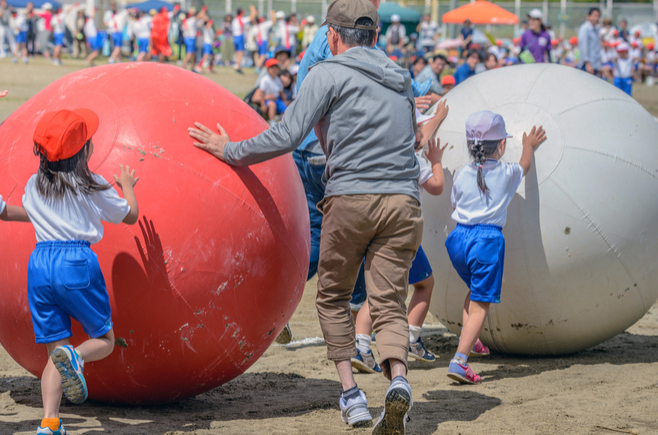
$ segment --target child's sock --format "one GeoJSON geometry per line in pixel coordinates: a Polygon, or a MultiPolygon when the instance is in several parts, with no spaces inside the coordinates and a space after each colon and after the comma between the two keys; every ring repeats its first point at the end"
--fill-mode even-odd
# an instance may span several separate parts
{"type": "Polygon", "coordinates": [[[413,326],[409,323],[409,329],[410,343],[415,343],[417,342],[421,332],[422,331],[422,327],[417,326],[413,326]]]}
{"type": "Polygon", "coordinates": [[[356,386],[346,391],[343,391],[342,394],[343,399],[347,401],[347,400],[358,397],[360,393],[359,394],[360,391],[357,385],[354,385],[356,386]]]}
{"type": "Polygon", "coordinates": [[[58,418],[43,418],[40,427],[45,428],[47,428],[46,427],[50,429],[54,432],[60,429],[60,419],[58,418]]]}
{"type": "Polygon", "coordinates": [[[356,346],[360,353],[365,354],[370,350],[371,339],[371,335],[360,334],[356,334],[356,346]]]}
{"type": "Polygon", "coordinates": [[[457,352],[455,355],[453,359],[459,361],[460,364],[465,365],[467,364],[468,357],[467,356],[457,352]]]}
{"type": "Polygon", "coordinates": [[[402,376],[398,376],[394,378],[391,382],[392,383],[396,381],[397,380],[401,381],[405,383],[408,383],[405,377],[402,376]]]}

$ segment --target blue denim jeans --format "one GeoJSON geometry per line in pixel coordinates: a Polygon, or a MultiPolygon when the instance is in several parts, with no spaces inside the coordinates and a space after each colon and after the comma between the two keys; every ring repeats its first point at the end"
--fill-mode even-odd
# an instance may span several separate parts
{"type": "MultiPolygon", "coordinates": [[[[307,280],[309,280],[316,275],[318,266],[321,231],[323,215],[317,208],[317,204],[324,198],[325,191],[325,187],[322,181],[322,176],[325,169],[324,154],[318,154],[305,151],[295,150],[292,154],[302,180],[306,195],[310,219],[311,239],[311,248],[309,270],[307,280]]],[[[362,266],[354,290],[352,303],[352,308],[358,309],[364,302],[366,298],[364,271],[362,266]]]]}

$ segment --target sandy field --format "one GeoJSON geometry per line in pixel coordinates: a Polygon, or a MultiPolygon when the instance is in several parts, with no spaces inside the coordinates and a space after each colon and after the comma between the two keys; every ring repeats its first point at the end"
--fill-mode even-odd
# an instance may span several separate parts
{"type": "MultiPolygon", "coordinates": [[[[407,434],[658,434],[658,307],[654,306],[643,319],[623,333],[591,349],[569,356],[550,358],[532,358],[493,354],[489,357],[470,360],[473,369],[484,377],[481,386],[459,386],[446,377],[449,360],[456,350],[457,338],[429,314],[423,334],[427,347],[437,355],[437,362],[430,364],[411,362],[408,378],[413,390],[414,402],[407,434]]],[[[61,412],[69,433],[80,434],[99,432],[114,434],[370,434],[370,429],[353,430],[341,422],[338,401],[341,389],[333,364],[326,360],[315,306],[316,280],[307,283],[303,298],[290,323],[294,334],[294,343],[284,346],[273,345],[245,374],[221,387],[191,399],[165,406],[149,407],[112,406],[91,401],[77,407],[64,400],[61,412]]],[[[19,367],[0,346],[0,434],[33,434],[42,416],[39,381],[19,367]]],[[[66,66],[58,68],[44,61],[33,62],[26,67],[3,59],[0,63],[0,89],[10,89],[10,96],[0,102],[0,120],[4,119],[22,103],[52,81],[83,66],[80,62],[69,61],[66,66]]],[[[356,374],[356,382],[367,395],[373,418],[381,412],[388,383],[383,376],[356,374]]],[[[250,89],[256,77],[252,72],[242,77],[228,70],[208,77],[243,97],[250,89]]],[[[658,116],[658,88],[636,87],[636,97],[654,116],[658,116]]]]}

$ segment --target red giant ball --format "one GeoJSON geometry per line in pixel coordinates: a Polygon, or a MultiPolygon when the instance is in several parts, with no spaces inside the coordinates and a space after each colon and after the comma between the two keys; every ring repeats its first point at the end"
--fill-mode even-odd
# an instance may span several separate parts
{"type": "MultiPolygon", "coordinates": [[[[20,205],[26,180],[38,169],[38,158],[33,155],[32,134],[43,113],[61,109],[89,108],[99,115],[100,127],[93,139],[95,149],[89,168],[111,182],[121,163],[135,169],[140,179],[135,189],[141,215],[139,226],[105,224],[104,240],[93,246],[104,274],[111,304],[117,346],[108,359],[84,365],[90,399],[124,403],[162,403],[187,398],[216,387],[243,373],[264,353],[294,312],[302,296],[308,269],[310,238],[307,204],[296,166],[289,154],[251,167],[231,167],[193,146],[187,130],[197,121],[213,128],[220,122],[233,140],[250,139],[268,126],[251,108],[220,86],[200,76],[173,66],[125,63],[82,70],[54,82],[24,104],[0,126],[0,192],[9,204],[20,205]]],[[[27,294],[27,264],[36,241],[31,224],[0,223],[0,343],[21,366],[39,377],[47,360],[45,345],[35,345],[27,294]]],[[[73,321],[73,345],[88,339],[80,325],[73,321]]]]}

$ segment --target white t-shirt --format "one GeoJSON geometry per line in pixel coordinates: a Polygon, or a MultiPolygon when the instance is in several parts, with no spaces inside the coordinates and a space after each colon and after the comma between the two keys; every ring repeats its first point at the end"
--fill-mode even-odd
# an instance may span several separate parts
{"type": "Polygon", "coordinates": [[[65,24],[64,20],[66,15],[65,12],[62,12],[58,14],[54,14],[51,19],[51,24],[53,31],[54,34],[58,34],[66,32],[65,31],[65,24]]]}
{"type": "MultiPolygon", "coordinates": [[[[257,25],[258,30],[258,34],[260,37],[261,44],[263,42],[267,42],[269,38],[269,34],[271,29],[274,23],[270,20],[261,23],[257,25]]],[[[258,39],[257,37],[257,41],[258,43],[258,39]]]]}
{"type": "Polygon", "coordinates": [[[283,90],[283,86],[281,81],[279,77],[273,78],[267,73],[261,80],[259,85],[259,89],[266,95],[274,95],[279,96],[283,90]]]}
{"type": "Polygon", "coordinates": [[[26,18],[24,14],[19,12],[14,20],[14,27],[17,31],[18,32],[26,32],[28,31],[28,27],[26,18]]]}
{"type": "Polygon", "coordinates": [[[152,17],[148,16],[141,16],[133,25],[133,33],[137,39],[150,39],[152,22],[152,17]]]}
{"type": "Polygon", "coordinates": [[[420,32],[419,39],[421,47],[433,47],[435,43],[434,38],[438,30],[438,24],[435,22],[422,22],[420,25],[420,32]]]}
{"type": "Polygon", "coordinates": [[[506,224],[507,209],[524,175],[523,168],[517,163],[504,163],[491,159],[483,165],[485,181],[489,189],[488,194],[483,194],[480,190],[477,183],[477,166],[472,162],[460,170],[456,176],[453,185],[451,199],[454,210],[452,217],[456,222],[466,225],[488,224],[502,227],[506,224]]]}
{"type": "Polygon", "coordinates": [[[91,40],[96,38],[98,33],[97,30],[95,23],[93,18],[87,18],[85,23],[84,30],[85,35],[88,40],[91,40]]]}
{"type": "Polygon", "coordinates": [[[416,152],[416,158],[420,168],[420,174],[418,183],[421,201],[422,203],[422,198],[424,190],[422,186],[424,184],[431,178],[433,177],[433,173],[430,164],[427,160],[423,155],[425,151],[421,150],[416,152]]]}
{"type": "Polygon", "coordinates": [[[4,212],[5,207],[6,209],[6,204],[3,199],[3,198],[0,194],[0,213],[4,212]]]}
{"type": "Polygon", "coordinates": [[[232,22],[231,27],[232,25],[232,30],[233,36],[240,36],[244,34],[247,27],[251,20],[251,17],[235,17],[232,22]]]}
{"type": "Polygon", "coordinates": [[[616,61],[614,69],[613,68],[614,77],[618,78],[622,78],[624,79],[633,77],[633,62],[631,58],[623,59],[620,56],[616,61]]]}
{"type": "Polygon", "coordinates": [[[114,13],[110,10],[105,13],[104,18],[104,23],[105,23],[109,33],[118,33],[122,32],[126,24],[126,18],[129,11],[127,10],[118,13],[114,13]]]}
{"type": "Polygon", "coordinates": [[[203,32],[203,41],[204,45],[209,44],[213,44],[215,37],[215,32],[213,28],[211,27],[204,27],[203,32]]]}
{"type": "MultiPolygon", "coordinates": [[[[61,241],[78,240],[87,241],[93,244],[99,242],[103,235],[102,221],[120,224],[130,211],[130,207],[125,199],[121,198],[114,188],[97,192],[91,195],[79,193],[75,195],[67,191],[62,199],[45,199],[38,192],[36,188],[36,181],[37,175],[35,174],[28,180],[23,198],[23,205],[35,229],[37,241],[61,241]]],[[[108,184],[104,178],[97,174],[92,174],[97,183],[108,184]]]]}
{"type": "Polygon", "coordinates": [[[196,38],[197,34],[197,19],[194,17],[187,17],[183,22],[183,34],[184,38],[196,38]]]}

